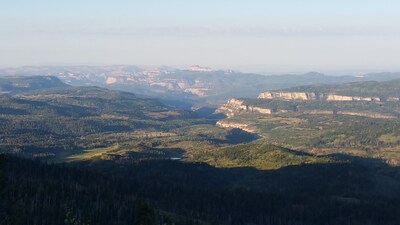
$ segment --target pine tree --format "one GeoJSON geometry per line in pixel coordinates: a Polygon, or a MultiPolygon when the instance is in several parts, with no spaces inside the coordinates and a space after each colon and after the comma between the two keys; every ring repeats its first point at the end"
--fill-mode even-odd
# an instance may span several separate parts
{"type": "Polygon", "coordinates": [[[149,203],[145,202],[140,202],[138,205],[136,214],[136,218],[134,224],[135,225],[156,225],[155,213],[153,208],[151,207],[149,203]]]}

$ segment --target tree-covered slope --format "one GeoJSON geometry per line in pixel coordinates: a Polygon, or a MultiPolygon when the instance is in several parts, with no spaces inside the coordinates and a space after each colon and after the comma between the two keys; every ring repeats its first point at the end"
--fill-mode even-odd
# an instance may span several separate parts
{"type": "Polygon", "coordinates": [[[94,140],[86,140],[84,136],[112,132],[132,132],[140,130],[161,131],[180,126],[186,122],[177,119],[192,118],[190,113],[170,108],[153,99],[140,98],[130,93],[119,92],[96,87],[65,87],[39,91],[30,93],[13,95],[0,95],[0,129],[3,130],[0,134],[2,141],[0,146],[3,151],[36,153],[53,155],[63,150],[77,150],[88,147],[97,142],[94,140]]]}
{"type": "Polygon", "coordinates": [[[275,169],[291,165],[297,165],[311,163],[324,163],[333,162],[334,160],[327,157],[319,157],[308,154],[295,151],[274,145],[271,144],[265,140],[260,140],[247,143],[232,145],[214,149],[213,151],[199,151],[192,153],[194,154],[193,158],[199,161],[205,162],[218,167],[254,167],[260,169],[275,169]]]}

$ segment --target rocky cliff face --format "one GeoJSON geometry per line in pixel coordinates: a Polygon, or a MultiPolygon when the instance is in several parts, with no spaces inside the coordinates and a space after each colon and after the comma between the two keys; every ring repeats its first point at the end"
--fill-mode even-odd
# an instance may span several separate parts
{"type": "Polygon", "coordinates": [[[268,114],[272,114],[272,110],[267,108],[258,107],[251,105],[246,105],[243,100],[233,99],[229,99],[226,103],[220,106],[216,111],[216,112],[223,113],[229,117],[233,117],[235,115],[243,113],[253,113],[268,114]]]}
{"type": "MultiPolygon", "coordinates": [[[[315,100],[338,101],[359,101],[378,102],[385,101],[379,97],[373,96],[368,97],[360,96],[352,96],[340,95],[331,93],[325,94],[321,94],[317,95],[316,93],[312,92],[276,92],[266,91],[268,92],[263,92],[259,94],[258,98],[261,99],[268,99],[291,100],[315,100]]],[[[398,97],[392,96],[394,97],[388,97],[387,96],[386,101],[400,101],[400,97],[398,97]]]]}
{"type": "Polygon", "coordinates": [[[276,99],[293,100],[317,100],[317,96],[315,93],[311,92],[264,92],[259,94],[258,98],[265,99],[273,99],[278,98],[276,99]]]}
{"type": "Polygon", "coordinates": [[[400,101],[400,97],[389,97],[388,96],[387,101],[400,101]]]}
{"type": "Polygon", "coordinates": [[[378,97],[369,97],[351,96],[347,96],[331,94],[327,94],[329,95],[326,95],[326,100],[329,101],[371,101],[379,102],[382,100],[378,97]]]}

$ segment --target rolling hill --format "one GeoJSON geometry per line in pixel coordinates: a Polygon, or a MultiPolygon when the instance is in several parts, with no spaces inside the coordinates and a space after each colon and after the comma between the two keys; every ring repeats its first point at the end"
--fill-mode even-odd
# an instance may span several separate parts
{"type": "Polygon", "coordinates": [[[89,140],[84,137],[95,134],[103,134],[117,132],[124,132],[134,137],[138,131],[145,132],[162,131],[181,126],[186,123],[181,119],[194,118],[190,112],[178,110],[168,107],[156,100],[147,98],[140,98],[131,93],[113,91],[97,87],[68,87],[46,89],[34,92],[9,95],[0,95],[0,117],[1,137],[2,141],[1,146],[2,151],[13,152],[21,152],[38,156],[52,156],[70,151],[75,152],[81,149],[90,147],[101,146],[103,141],[108,141],[99,137],[89,140]]]}
{"type": "Polygon", "coordinates": [[[64,87],[69,86],[64,83],[58,78],[53,76],[26,76],[24,77],[0,77],[0,93],[12,93],[25,92],[49,88],[64,87]]]}

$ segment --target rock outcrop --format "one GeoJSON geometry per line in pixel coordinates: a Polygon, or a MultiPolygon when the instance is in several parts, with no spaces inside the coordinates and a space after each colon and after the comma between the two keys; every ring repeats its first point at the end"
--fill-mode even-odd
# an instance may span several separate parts
{"type": "Polygon", "coordinates": [[[218,126],[224,128],[238,128],[247,132],[251,133],[255,133],[255,130],[251,129],[247,124],[236,122],[229,122],[223,121],[219,121],[215,124],[218,126]]]}
{"type": "Polygon", "coordinates": [[[259,94],[258,98],[263,99],[274,99],[293,100],[317,100],[317,96],[315,93],[311,92],[263,92],[259,94]]]}
{"type": "Polygon", "coordinates": [[[216,111],[216,112],[223,113],[228,117],[232,117],[235,115],[242,113],[253,113],[268,114],[272,114],[272,110],[267,108],[258,107],[251,105],[249,105],[245,104],[243,100],[233,99],[229,99],[226,103],[220,106],[216,111]]]}
{"type": "Polygon", "coordinates": [[[389,97],[388,96],[387,101],[400,101],[400,97],[389,97]]]}
{"type": "Polygon", "coordinates": [[[329,94],[324,98],[328,101],[367,101],[371,102],[372,101],[379,102],[382,100],[378,97],[369,97],[351,96],[347,96],[331,94],[329,94]]]}
{"type": "Polygon", "coordinates": [[[250,111],[253,112],[257,112],[261,114],[272,114],[272,110],[270,109],[258,107],[253,106],[249,106],[250,111]]]}

